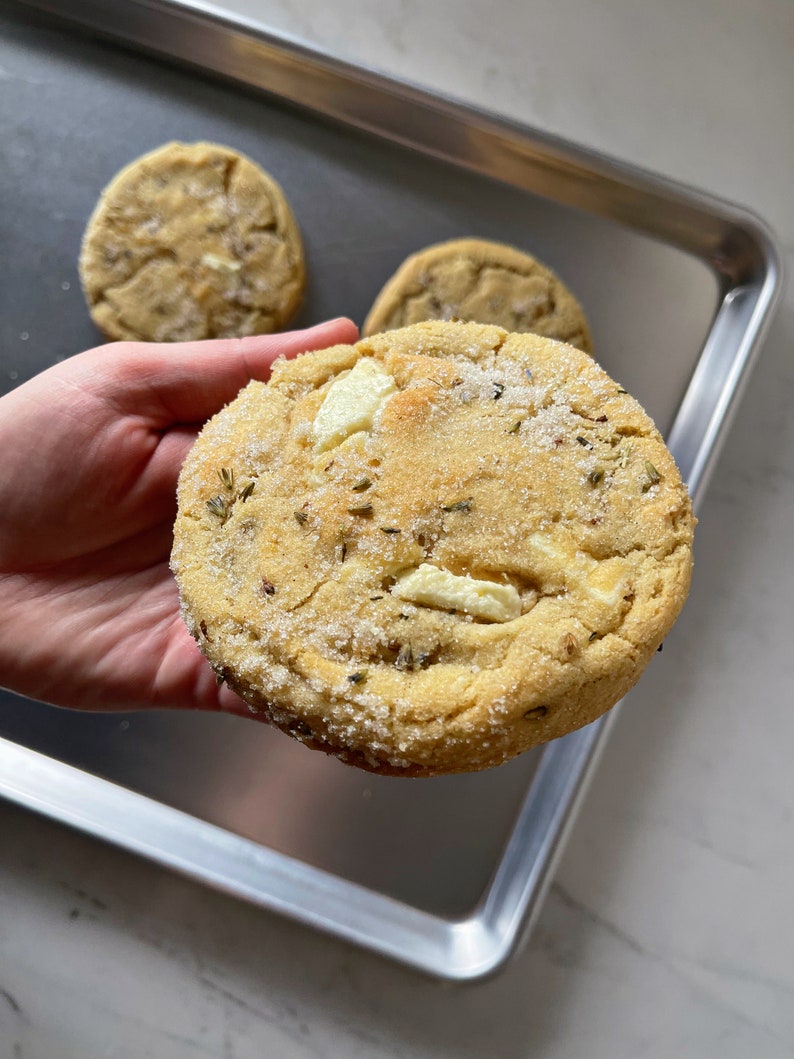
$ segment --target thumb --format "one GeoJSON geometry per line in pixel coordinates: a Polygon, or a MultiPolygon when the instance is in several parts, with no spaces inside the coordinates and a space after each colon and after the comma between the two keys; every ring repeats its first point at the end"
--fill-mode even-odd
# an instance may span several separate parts
{"type": "Polygon", "coordinates": [[[176,423],[198,423],[206,420],[232,399],[252,379],[267,381],[272,363],[279,357],[293,357],[303,352],[357,341],[357,327],[349,320],[341,318],[301,331],[239,338],[168,344],[129,343],[111,344],[81,355],[87,362],[80,367],[91,373],[91,389],[124,413],[148,418],[157,429],[176,423]]]}

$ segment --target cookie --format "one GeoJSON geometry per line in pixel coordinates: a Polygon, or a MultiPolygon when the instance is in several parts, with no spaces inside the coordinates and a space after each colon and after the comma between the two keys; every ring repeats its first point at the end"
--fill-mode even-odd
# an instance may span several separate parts
{"type": "Polygon", "coordinates": [[[366,336],[431,319],[457,319],[501,326],[511,332],[533,332],[571,344],[587,352],[592,350],[590,330],[582,309],[575,297],[553,272],[530,255],[504,244],[478,239],[459,239],[430,246],[409,257],[381,290],[363,326],[362,334],[366,336]]]}
{"type": "Polygon", "coordinates": [[[487,768],[596,719],[631,688],[667,633],[688,594],[694,521],[687,492],[662,438],[639,404],[578,349],[545,338],[476,324],[431,321],[275,364],[269,383],[252,382],[203,429],[182,469],[172,562],[186,623],[216,672],[256,711],[299,740],[363,768],[391,775],[426,776],[487,768]]]}
{"type": "Polygon", "coordinates": [[[301,235],[282,189],[271,176],[237,151],[209,143],[170,143],[128,164],[106,187],[90,219],[83,240],[79,264],[82,285],[93,321],[110,339],[178,341],[274,332],[285,326],[298,308],[306,281],[301,235]]]}

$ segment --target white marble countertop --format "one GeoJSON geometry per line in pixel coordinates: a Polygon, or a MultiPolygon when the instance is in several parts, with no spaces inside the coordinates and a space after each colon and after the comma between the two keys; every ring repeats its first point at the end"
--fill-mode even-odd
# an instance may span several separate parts
{"type": "MultiPolygon", "coordinates": [[[[656,667],[653,688],[620,718],[529,946],[507,970],[491,981],[467,987],[444,986],[207,889],[9,805],[0,803],[0,1059],[91,1059],[102,1056],[168,1059],[345,1056],[667,1059],[671,1056],[735,1059],[794,1056],[794,606],[794,352],[794,301],[790,284],[701,509],[694,592],[656,667]]],[[[530,4],[336,0],[230,0],[229,5],[342,55],[514,117],[748,205],[771,224],[794,265],[794,208],[791,197],[794,9],[787,0],[681,0],[648,6],[625,0],[537,0],[530,4]]]]}

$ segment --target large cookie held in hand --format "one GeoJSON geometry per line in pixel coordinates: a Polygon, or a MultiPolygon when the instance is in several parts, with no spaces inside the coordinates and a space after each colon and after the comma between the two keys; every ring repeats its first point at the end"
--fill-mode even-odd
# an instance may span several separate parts
{"type": "Polygon", "coordinates": [[[588,723],[612,706],[634,684],[676,618],[689,589],[694,521],[687,492],[662,438],[644,411],[583,352],[555,341],[475,324],[425,323],[277,363],[269,383],[253,382],[205,427],[182,469],[172,562],[188,627],[215,669],[251,706],[294,737],[356,765],[381,773],[420,776],[483,769],[588,723]]]}
{"type": "Polygon", "coordinates": [[[105,189],[86,228],[80,258],[80,276],[93,321],[110,339],[178,341],[268,333],[281,329],[295,313],[304,290],[305,270],[300,232],[281,188],[270,175],[238,152],[211,143],[169,143],[127,165],[105,189]]]}

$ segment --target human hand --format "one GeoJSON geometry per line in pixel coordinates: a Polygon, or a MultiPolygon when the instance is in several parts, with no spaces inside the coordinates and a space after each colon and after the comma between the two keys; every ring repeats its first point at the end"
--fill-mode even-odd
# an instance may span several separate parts
{"type": "Polygon", "coordinates": [[[163,707],[220,710],[248,714],[247,706],[217,679],[181,621],[177,590],[168,566],[176,507],[176,483],[181,465],[200,427],[252,379],[267,380],[274,359],[357,339],[353,323],[338,319],[303,332],[196,343],[158,344],[120,343],[102,346],[61,362],[0,399],[0,683],[23,695],[58,705],[99,710],[163,707]]]}

